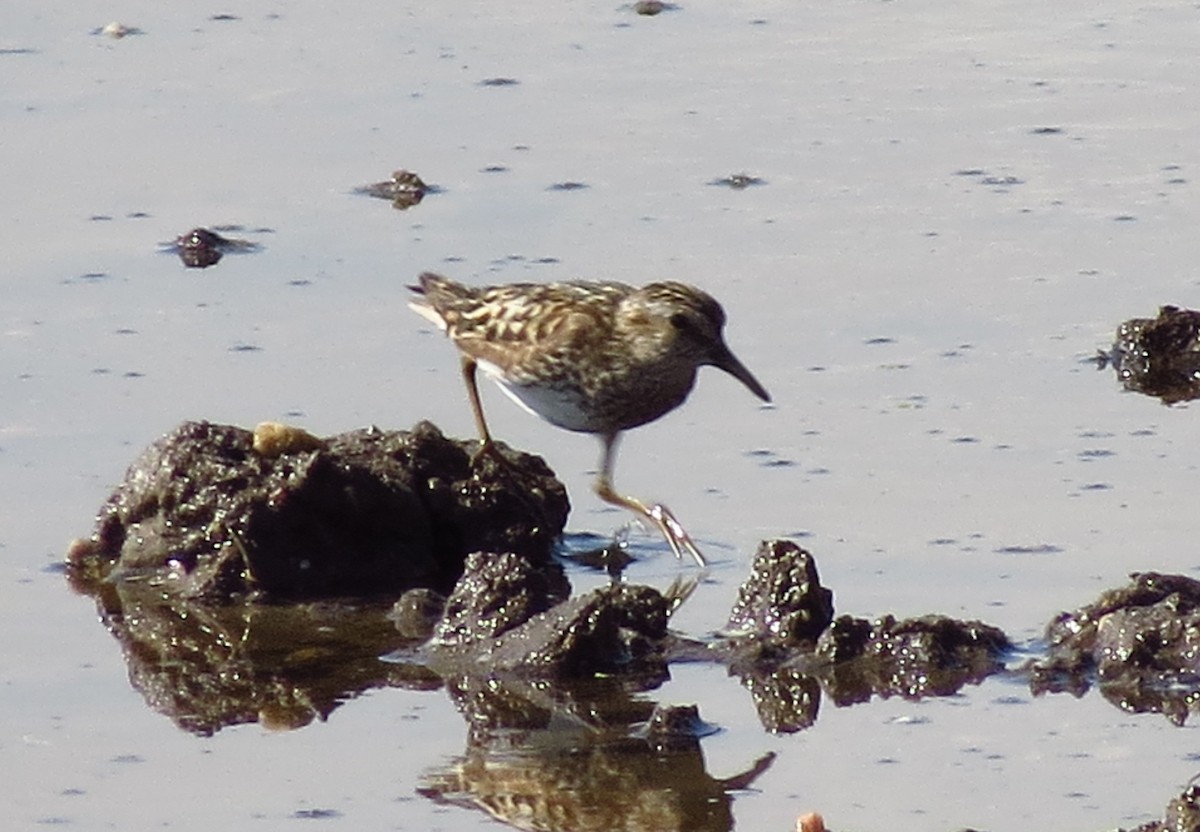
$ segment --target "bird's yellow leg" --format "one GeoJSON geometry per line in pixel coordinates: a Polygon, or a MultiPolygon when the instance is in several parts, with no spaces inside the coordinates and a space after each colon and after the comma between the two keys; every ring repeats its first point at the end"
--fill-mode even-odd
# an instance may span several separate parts
{"type": "Polygon", "coordinates": [[[510,464],[496,446],[490,434],[483,411],[476,378],[477,365],[476,360],[465,355],[461,356],[461,369],[480,439],[480,447],[472,457],[473,464],[479,460],[485,454],[500,463],[504,468],[510,464]]]}
{"type": "Polygon", "coordinates": [[[492,439],[484,416],[476,378],[477,362],[464,354],[461,358],[461,370],[481,442],[485,445],[492,445],[492,439]]]}
{"type": "Polygon", "coordinates": [[[659,504],[648,506],[635,498],[619,494],[612,485],[611,477],[619,433],[602,434],[603,450],[601,469],[594,487],[595,493],[604,501],[631,511],[651,521],[663,536],[677,558],[681,560],[685,552],[693,558],[700,567],[707,567],[707,562],[683,527],[666,506],[659,504]]]}

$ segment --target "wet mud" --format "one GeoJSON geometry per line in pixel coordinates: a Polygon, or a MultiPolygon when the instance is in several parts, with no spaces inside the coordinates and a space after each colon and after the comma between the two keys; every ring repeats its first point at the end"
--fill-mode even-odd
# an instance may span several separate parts
{"type": "Polygon", "coordinates": [[[441,192],[440,188],[426,184],[417,173],[403,169],[396,169],[388,180],[354,188],[354,193],[390,201],[395,209],[403,211],[420,204],[427,194],[441,192]]]}
{"type": "Polygon", "coordinates": [[[1200,398],[1200,312],[1165,304],[1154,318],[1137,318],[1126,321],[1118,327],[1111,352],[1100,354],[1098,361],[1100,368],[1111,365],[1125,389],[1161,399],[1165,405],[1200,398]]]}
{"type": "MultiPolygon", "coordinates": [[[[180,235],[171,243],[164,246],[165,251],[176,254],[186,267],[202,269],[216,265],[227,253],[242,254],[253,253],[263,250],[259,243],[244,239],[224,236],[215,230],[202,227],[197,227],[184,234],[180,235]]],[[[218,229],[225,232],[242,230],[240,226],[229,226],[218,229]]]]}
{"type": "MultiPolygon", "coordinates": [[[[1027,679],[1034,694],[1083,693],[1094,685],[1122,711],[1157,711],[1181,726],[1196,705],[1200,646],[1200,581],[1149,572],[1048,624],[1046,655],[1018,669],[1007,668],[1013,644],[998,627],[936,614],[901,620],[888,615],[872,620],[836,613],[833,590],[822,585],[814,555],[789,540],[763,541],[721,631],[697,637],[673,631],[669,622],[699,581],[683,574],[665,591],[620,580],[575,596],[553,549],[569,510],[563,487],[539,458],[504,448],[501,461],[422,422],[409,431],[359,430],[324,438],[271,422],[252,430],[190,421],[146,448],[98,514],[94,535],[71,546],[68,574],[75,589],[93,597],[102,620],[123,650],[131,682],[150,706],[190,733],[205,735],[252,721],[273,729],[296,729],[322,719],[372,688],[442,689],[465,719],[466,750],[449,764],[431,763],[418,792],[435,802],[473,808],[521,829],[571,817],[570,829],[732,830],[732,792],[751,786],[775,759],[769,753],[741,772],[720,777],[707,771],[701,740],[720,728],[702,719],[702,703],[666,704],[653,699],[677,662],[717,663],[741,683],[766,731],[785,735],[814,726],[824,701],[842,709],[877,698],[949,696],[996,673],[1027,679]]],[[[1146,830],[1194,829],[1199,791],[1189,786],[1146,830]]]]}
{"type": "Polygon", "coordinates": [[[1080,696],[1095,685],[1103,696],[1124,712],[1161,713],[1178,726],[1200,708],[1200,582],[1185,576],[1149,572],[1132,575],[1129,585],[1104,592],[1096,601],[1072,612],[1063,612],[1047,626],[1048,655],[1031,666],[1031,687],[1035,694],[1067,692],[1080,696]]]}
{"type": "Polygon", "coordinates": [[[224,601],[246,596],[270,599],[394,594],[417,586],[446,592],[453,587],[468,553],[475,551],[515,552],[537,564],[555,569],[549,555],[570,510],[565,489],[539,457],[502,450],[503,465],[493,455],[472,456],[477,443],[451,441],[427,421],[408,431],[358,430],[321,440],[268,422],[256,431],[205,422],[187,422],[145,449],[100,510],[92,536],[71,547],[71,574],[83,584],[104,580],[151,582],[167,594],[224,601]]]}

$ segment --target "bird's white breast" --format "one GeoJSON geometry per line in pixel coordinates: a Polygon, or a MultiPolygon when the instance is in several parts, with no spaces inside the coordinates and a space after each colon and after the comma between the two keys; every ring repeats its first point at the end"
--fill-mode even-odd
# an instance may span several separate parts
{"type": "Polygon", "coordinates": [[[603,426],[592,420],[589,408],[585,406],[582,393],[576,389],[548,386],[519,384],[506,379],[498,367],[480,359],[478,365],[510,398],[527,411],[561,428],[573,431],[593,433],[603,431],[603,426]]]}

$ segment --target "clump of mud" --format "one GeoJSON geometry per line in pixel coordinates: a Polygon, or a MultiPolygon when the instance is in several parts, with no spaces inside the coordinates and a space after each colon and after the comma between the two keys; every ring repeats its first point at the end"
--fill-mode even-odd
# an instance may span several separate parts
{"type": "Polygon", "coordinates": [[[1048,656],[1031,666],[1031,687],[1034,693],[1069,692],[1079,697],[1096,682],[1102,695],[1126,712],[1159,712],[1179,726],[1200,706],[1200,605],[1200,582],[1185,576],[1149,572],[1132,574],[1130,584],[1102,593],[1097,600],[1073,612],[1063,612],[1047,625],[1048,656]]]}
{"type": "Polygon", "coordinates": [[[428,587],[447,594],[456,583],[468,554],[477,551],[511,552],[553,570],[551,551],[570,511],[565,489],[540,458],[504,449],[503,464],[490,455],[471,458],[476,444],[448,440],[432,423],[420,422],[410,431],[357,430],[324,439],[267,424],[256,433],[238,427],[189,421],[151,445],[135,462],[100,511],[91,539],[75,543],[70,553],[71,574],[82,585],[105,579],[149,581],[171,595],[219,600],[254,594],[274,599],[391,594],[393,598],[410,587],[428,587]]]}
{"type": "Polygon", "coordinates": [[[1101,368],[1110,362],[1126,389],[1159,398],[1167,405],[1200,397],[1200,312],[1168,305],[1160,308],[1157,317],[1131,319],[1118,326],[1115,342],[1110,353],[1101,355],[1101,368]]]}

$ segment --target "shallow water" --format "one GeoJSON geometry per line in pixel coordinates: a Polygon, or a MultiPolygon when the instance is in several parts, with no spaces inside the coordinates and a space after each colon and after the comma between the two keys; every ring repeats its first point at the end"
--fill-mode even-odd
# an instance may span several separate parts
{"type": "MultiPolygon", "coordinates": [[[[625,438],[615,480],[625,491],[667,501],[715,562],[714,574],[674,621],[688,633],[719,628],[760,538],[793,535],[814,553],[840,613],[941,613],[985,620],[1030,641],[1056,611],[1079,605],[1134,570],[1197,571],[1191,503],[1200,431],[1188,408],[1119,393],[1111,376],[1083,363],[1125,318],[1151,315],[1162,302],[1197,307],[1197,101],[1196,8],[1012,2],[689,5],[648,19],[616,5],[576,3],[513,9],[477,2],[434,8],[390,4],[242,3],[234,20],[138,1],[107,11],[144,32],[117,41],[90,32],[108,22],[83,9],[10,3],[0,39],[0,156],[6,172],[0,239],[6,258],[0,384],[0,584],[3,594],[1,793],[14,829],[50,824],[79,828],[289,827],[318,815],[326,828],[495,829],[484,813],[436,805],[415,794],[420,775],[463,752],[466,728],[444,694],[383,689],[344,704],[325,722],[282,734],[247,725],[203,740],[181,733],[131,691],[118,647],[51,566],[143,446],[185,418],[254,424],[278,418],[327,434],[370,423],[403,428],[424,417],[465,436],[473,430],[451,347],[404,308],[406,284],[427,268],[469,281],[678,278],[699,284],[725,303],[730,345],[776,398],[764,409],[734,380],[707,369],[687,407],[625,438]],[[240,223],[265,250],[194,272],[157,247],[196,226],[240,223]],[[405,213],[351,191],[403,166],[444,189],[405,213]],[[740,191],[707,183],[743,171],[766,182],[740,191]]],[[[823,708],[816,727],[789,737],[764,734],[740,685],[715,668],[683,665],[655,699],[695,702],[724,731],[702,742],[709,772],[728,777],[773,750],[778,760],[731,808],[739,829],[786,829],[800,810],[820,809],[833,829],[1108,828],[1153,818],[1197,769],[1195,729],[1118,711],[1096,695],[1033,700],[1021,684],[994,679],[949,699],[823,708]]],[[[625,522],[589,494],[597,443],[544,425],[485,390],[494,433],[546,457],[573,493],[572,529],[608,533],[625,522]]],[[[664,586],[678,570],[649,537],[633,578],[664,586]]]]}

